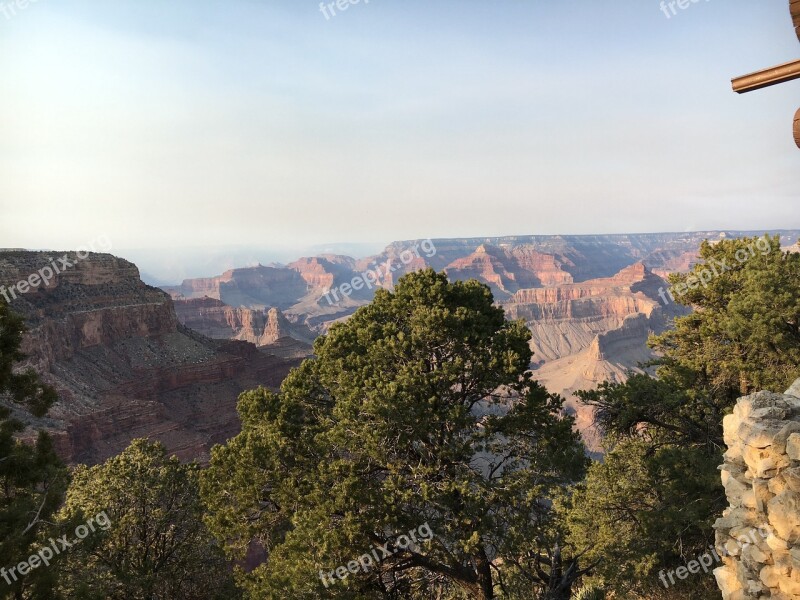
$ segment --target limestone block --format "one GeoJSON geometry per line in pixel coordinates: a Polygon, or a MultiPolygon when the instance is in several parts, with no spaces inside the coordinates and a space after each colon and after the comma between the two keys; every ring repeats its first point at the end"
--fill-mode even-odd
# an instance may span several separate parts
{"type": "Polygon", "coordinates": [[[778,468],[786,461],[777,461],[771,456],[767,456],[756,462],[753,470],[756,477],[761,478],[771,477],[777,474],[778,468]]]}
{"type": "Polygon", "coordinates": [[[756,504],[755,508],[760,513],[764,513],[766,510],[766,506],[768,502],[775,494],[770,491],[769,486],[769,479],[755,479],[752,484],[753,492],[756,504]]]}
{"type": "Polygon", "coordinates": [[[770,478],[776,475],[778,469],[787,467],[791,464],[789,458],[782,452],[776,452],[771,445],[761,448],[749,445],[744,447],[743,458],[745,463],[749,469],[748,473],[754,477],[763,478],[770,478]]]}
{"type": "Polygon", "coordinates": [[[773,534],[771,534],[767,537],[766,542],[767,544],[773,552],[777,552],[781,551],[785,552],[789,550],[789,544],[784,540],[773,534]]]}
{"type": "Polygon", "coordinates": [[[772,445],[773,439],[778,432],[780,422],[767,421],[765,422],[751,422],[747,421],[741,423],[737,431],[737,436],[741,442],[748,446],[760,449],[766,448],[772,445]]]}
{"type": "Polygon", "coordinates": [[[789,489],[783,476],[781,475],[776,476],[776,477],[769,479],[768,487],[770,492],[775,495],[778,495],[789,489]]]}
{"type": "Polygon", "coordinates": [[[786,407],[787,403],[783,395],[766,391],[762,391],[751,395],[740,398],[735,406],[733,414],[737,416],[741,421],[745,421],[750,418],[753,412],[761,408],[780,407],[786,407]]]}
{"type": "Polygon", "coordinates": [[[788,595],[800,595],[800,571],[793,571],[790,577],[782,577],[779,581],[778,587],[781,592],[788,595]]]}
{"type": "Polygon", "coordinates": [[[775,566],[766,566],[761,569],[760,576],[760,580],[769,588],[778,588],[779,582],[780,580],[785,574],[781,572],[780,568],[775,566]]]}
{"type": "Polygon", "coordinates": [[[791,572],[794,567],[793,559],[789,551],[781,550],[774,550],[772,555],[775,566],[779,567],[787,576],[791,572]]]}
{"type": "Polygon", "coordinates": [[[753,544],[745,544],[742,548],[741,555],[742,561],[749,572],[758,573],[763,565],[767,562],[768,556],[755,545],[753,544]]]}
{"type": "Polygon", "coordinates": [[[742,544],[737,541],[733,539],[729,539],[723,543],[724,552],[729,556],[733,556],[738,557],[740,553],[742,548],[742,544]]]}
{"type": "Polygon", "coordinates": [[[742,445],[737,445],[735,446],[731,446],[723,455],[724,460],[726,464],[725,466],[744,466],[744,462],[742,452],[742,445]]]}
{"type": "Polygon", "coordinates": [[[796,433],[791,433],[787,440],[786,448],[786,452],[791,460],[800,460],[800,434],[796,433]]]}
{"type": "Polygon", "coordinates": [[[735,527],[753,527],[764,521],[763,516],[760,517],[756,511],[745,507],[730,507],[723,512],[723,516],[719,518],[715,521],[714,527],[717,531],[721,531],[726,534],[735,527]]]}
{"type": "Polygon", "coordinates": [[[796,570],[800,571],[800,548],[791,548],[788,553],[790,557],[791,561],[792,568],[796,570]]]}
{"type": "Polygon", "coordinates": [[[734,446],[738,443],[738,429],[741,423],[739,417],[734,414],[729,414],[723,418],[723,438],[726,445],[730,448],[734,446]]]}
{"type": "Polygon", "coordinates": [[[737,577],[734,571],[733,571],[727,567],[720,567],[713,571],[715,578],[725,600],[731,600],[734,593],[742,590],[742,586],[737,577]]]}
{"type": "Polygon", "coordinates": [[[800,492],[800,467],[793,467],[782,470],[781,475],[785,482],[788,489],[794,492],[800,492]]]}
{"type": "MultiPolygon", "coordinates": [[[[733,476],[723,477],[723,484],[728,501],[731,506],[743,506],[742,497],[749,489],[747,485],[733,476]]],[[[752,508],[756,508],[754,504],[752,508]]]]}
{"type": "Polygon", "coordinates": [[[800,494],[788,490],[771,499],[768,504],[769,523],[773,526],[777,535],[791,544],[800,541],[800,494]]]}
{"type": "Polygon", "coordinates": [[[761,581],[752,580],[748,580],[747,585],[747,593],[751,596],[758,595],[769,590],[761,581]]]}
{"type": "Polygon", "coordinates": [[[762,533],[758,528],[749,526],[738,526],[732,528],[729,533],[730,537],[738,541],[741,545],[750,544],[763,545],[763,540],[768,536],[768,532],[762,533]]]}
{"type": "Polygon", "coordinates": [[[793,434],[800,434],[800,422],[793,421],[791,422],[785,423],[775,435],[773,439],[772,448],[774,452],[785,455],[788,438],[793,434]]]}

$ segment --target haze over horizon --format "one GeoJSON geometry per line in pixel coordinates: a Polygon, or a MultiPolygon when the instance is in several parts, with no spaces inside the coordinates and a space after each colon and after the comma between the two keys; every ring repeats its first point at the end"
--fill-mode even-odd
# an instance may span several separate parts
{"type": "Polygon", "coordinates": [[[577,0],[568,6],[542,2],[370,1],[326,20],[316,1],[265,4],[252,1],[172,3],[122,1],[103,6],[84,0],[33,3],[10,19],[0,19],[0,90],[6,103],[0,117],[0,247],[76,248],[105,233],[119,250],[231,246],[303,248],[340,243],[376,245],[404,239],[527,235],[798,228],[797,153],[786,127],[796,107],[797,82],[742,97],[731,92],[729,78],[795,57],[797,44],[783,2],[700,2],[667,19],[657,1],[604,3],[577,0]]]}
{"type": "MultiPolygon", "coordinates": [[[[393,240],[382,243],[336,243],[306,246],[198,246],[168,249],[150,248],[111,249],[110,252],[132,261],[139,267],[144,281],[154,286],[174,285],[191,278],[218,276],[228,270],[263,265],[292,263],[302,258],[323,255],[342,255],[357,259],[369,258],[379,254],[392,244],[407,242],[425,238],[412,238],[404,240],[393,240]]],[[[678,233],[709,233],[709,239],[716,239],[718,233],[725,231],[738,234],[750,234],[754,237],[781,231],[791,235],[798,231],[779,227],[760,230],[733,229],[719,230],[698,230],[694,232],[616,232],[608,234],[561,234],[547,235],[533,234],[513,236],[476,236],[449,238],[431,237],[436,243],[445,240],[471,240],[478,244],[487,239],[523,240],[530,237],[563,237],[567,238],[639,235],[670,235],[678,233]]]]}

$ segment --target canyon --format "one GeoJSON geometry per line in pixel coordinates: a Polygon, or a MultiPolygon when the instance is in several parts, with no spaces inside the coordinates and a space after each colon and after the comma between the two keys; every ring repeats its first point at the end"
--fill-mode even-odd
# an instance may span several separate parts
{"type": "MultiPolygon", "coordinates": [[[[523,319],[532,332],[533,372],[550,390],[562,394],[592,452],[600,450],[599,434],[592,427],[592,415],[572,396],[576,390],[592,388],[604,381],[621,381],[653,356],[646,343],[649,334],[662,332],[674,317],[688,309],[665,300],[666,274],[690,269],[702,241],[748,235],[744,232],[713,232],[588,236],[534,236],[394,242],[374,257],[356,258],[330,254],[303,258],[287,264],[253,265],[159,289],[145,285],[135,264],[109,254],[90,254],[83,258],[67,252],[74,266],[11,301],[12,310],[24,316],[28,329],[24,339],[25,367],[33,368],[58,391],[60,400],[43,420],[15,411],[28,426],[25,435],[32,437],[37,428],[50,431],[60,454],[69,462],[95,463],[120,452],[136,436],[161,440],[169,451],[186,460],[207,460],[211,447],[238,433],[237,397],[242,391],[262,385],[276,390],[290,369],[312,354],[314,339],[370,301],[377,289],[392,289],[401,275],[427,266],[446,273],[451,280],[477,279],[488,286],[510,319],[523,319]],[[354,288],[334,301],[326,294],[347,284],[354,288]],[[369,283],[355,288],[357,279],[369,283]]],[[[0,250],[0,285],[11,287],[65,253],[0,250]]],[[[787,248],[797,242],[800,231],[781,231],[782,242],[787,248]]]]}
{"type": "MultiPolygon", "coordinates": [[[[304,258],[286,265],[257,266],[229,271],[216,278],[184,280],[180,285],[164,288],[183,309],[178,313],[182,323],[216,337],[259,341],[249,325],[230,318],[215,332],[218,318],[206,312],[211,302],[224,311],[245,310],[263,311],[273,301],[272,310],[279,310],[289,322],[315,334],[324,334],[332,324],[347,317],[371,299],[376,288],[391,289],[401,275],[427,266],[446,273],[451,280],[476,279],[487,285],[510,319],[523,319],[532,332],[533,369],[537,378],[552,391],[562,394],[591,450],[600,451],[600,437],[593,427],[593,414],[575,400],[574,391],[593,388],[603,381],[621,381],[654,357],[647,345],[648,336],[665,330],[673,318],[689,311],[669,300],[667,276],[674,272],[687,272],[697,260],[697,251],[703,241],[746,236],[759,237],[763,232],[716,231],[712,232],[583,236],[532,236],[465,239],[429,240],[431,252],[420,252],[421,240],[394,242],[378,255],[358,259],[333,255],[304,258]],[[328,293],[361,280],[371,283],[348,295],[328,293]]],[[[775,232],[787,248],[798,242],[798,231],[775,232]]]]}

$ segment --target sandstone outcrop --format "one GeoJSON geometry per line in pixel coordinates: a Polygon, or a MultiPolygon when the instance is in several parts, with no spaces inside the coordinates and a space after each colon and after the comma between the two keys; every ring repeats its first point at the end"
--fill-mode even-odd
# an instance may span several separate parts
{"type": "MultiPolygon", "coordinates": [[[[333,255],[304,258],[284,267],[238,269],[209,280],[188,280],[181,286],[167,289],[175,299],[212,297],[236,308],[264,310],[267,305],[280,309],[292,324],[303,324],[316,334],[325,333],[331,325],[347,318],[359,307],[369,302],[378,288],[391,289],[403,274],[428,266],[447,273],[451,280],[476,279],[488,285],[510,318],[523,318],[533,333],[532,347],[537,378],[550,389],[567,397],[569,410],[576,411],[581,428],[589,428],[593,418],[570,397],[575,390],[592,388],[604,380],[623,381],[629,372],[653,357],[645,342],[649,334],[662,332],[675,316],[689,312],[671,301],[666,293],[669,285],[662,277],[673,272],[687,272],[696,261],[701,241],[746,236],[747,232],[712,232],[579,236],[526,236],[454,239],[397,241],[377,255],[357,260],[333,255]],[[326,292],[358,279],[367,271],[374,283],[332,301],[326,292]],[[271,270],[282,268],[298,278],[279,294],[275,291],[277,275],[271,270]],[[263,284],[264,291],[252,287],[263,284]]],[[[261,324],[251,328],[242,316],[242,327],[194,320],[191,326],[215,337],[230,337],[260,342],[261,324]]],[[[797,242],[798,232],[780,232],[786,246],[797,242]]]]}
{"type": "MultiPolygon", "coordinates": [[[[476,278],[490,286],[498,301],[513,304],[552,304],[551,295],[564,288],[567,294],[605,294],[608,283],[600,283],[598,292],[584,285],[619,276],[635,264],[648,265],[651,276],[664,277],[671,272],[686,272],[697,260],[696,253],[702,241],[749,235],[762,236],[764,232],[709,231],[705,232],[569,236],[550,235],[402,241],[391,244],[380,254],[359,259],[331,254],[302,258],[288,265],[259,266],[229,270],[219,277],[186,280],[180,285],[163,287],[175,299],[215,298],[230,306],[264,310],[275,306],[292,321],[301,320],[316,333],[324,332],[334,322],[350,315],[360,306],[370,302],[377,288],[391,289],[403,274],[430,266],[438,271],[446,270],[452,279],[476,278]],[[352,290],[329,303],[325,293],[357,279],[369,271],[375,283],[358,290],[352,290]]],[[[782,231],[782,238],[787,247],[798,240],[798,231],[782,231]]]]}
{"type": "Polygon", "coordinates": [[[762,391],[739,399],[733,413],[724,419],[724,439],[728,449],[721,469],[723,486],[730,506],[715,523],[717,550],[724,564],[714,571],[724,600],[800,600],[800,379],[784,395],[762,391]]]}
{"type": "MultiPolygon", "coordinates": [[[[19,295],[11,303],[11,309],[25,317],[28,330],[21,349],[28,355],[25,365],[32,367],[59,392],[59,400],[44,420],[17,411],[17,416],[34,428],[45,428],[51,432],[59,452],[66,461],[94,463],[120,452],[134,437],[150,437],[162,441],[170,451],[185,459],[206,459],[211,446],[236,434],[240,427],[235,405],[239,392],[262,385],[277,387],[296,361],[263,352],[248,342],[211,340],[179,324],[170,298],[162,291],[142,283],[135,264],[107,254],[92,254],[79,261],[74,253],[67,255],[75,265],[56,276],[49,284],[19,295]]],[[[28,276],[63,254],[24,252],[0,252],[0,285],[10,286],[28,276]]]]}
{"type": "Polygon", "coordinates": [[[662,301],[658,293],[669,285],[640,262],[624,268],[614,276],[554,287],[518,290],[508,301],[501,303],[510,318],[523,318],[533,333],[531,342],[536,378],[551,390],[565,396],[567,410],[574,414],[588,447],[597,452],[600,448],[600,435],[593,427],[593,416],[590,409],[577,402],[572,393],[581,389],[591,389],[603,381],[621,382],[625,380],[629,372],[640,370],[638,366],[654,357],[646,342],[651,334],[663,332],[675,317],[688,312],[684,307],[662,301]]]}
{"type": "Polygon", "coordinates": [[[662,331],[675,316],[685,314],[686,310],[672,303],[664,304],[659,295],[659,290],[665,290],[669,285],[649,270],[643,263],[637,263],[622,270],[614,276],[556,287],[519,290],[508,300],[502,303],[509,318],[523,318],[534,334],[531,342],[535,361],[539,365],[593,348],[589,356],[597,360],[617,360],[627,367],[635,367],[637,361],[650,357],[645,344],[648,334],[662,331]],[[630,351],[634,351],[635,356],[624,359],[630,351]]]}

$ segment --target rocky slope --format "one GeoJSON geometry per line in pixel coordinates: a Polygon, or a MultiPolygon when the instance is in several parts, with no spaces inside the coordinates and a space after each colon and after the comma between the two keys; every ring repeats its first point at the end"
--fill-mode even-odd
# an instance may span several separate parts
{"type": "Polygon", "coordinates": [[[58,390],[60,399],[46,419],[38,420],[24,414],[18,415],[31,425],[51,430],[61,455],[68,461],[93,463],[120,452],[133,438],[146,436],[161,440],[170,451],[185,459],[205,459],[211,446],[236,434],[240,425],[234,408],[239,392],[261,385],[277,386],[296,362],[270,355],[243,341],[214,341],[180,325],[168,295],[141,282],[136,265],[107,254],[91,254],[82,259],[72,253],[19,252],[0,252],[0,284],[9,287],[38,271],[59,257],[66,256],[74,264],[47,283],[12,299],[11,308],[25,317],[29,331],[22,344],[30,365],[58,390]]]}

